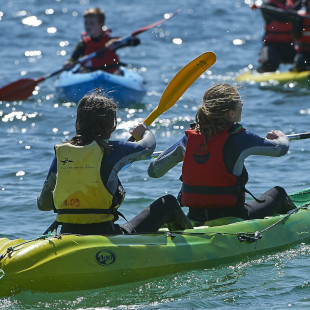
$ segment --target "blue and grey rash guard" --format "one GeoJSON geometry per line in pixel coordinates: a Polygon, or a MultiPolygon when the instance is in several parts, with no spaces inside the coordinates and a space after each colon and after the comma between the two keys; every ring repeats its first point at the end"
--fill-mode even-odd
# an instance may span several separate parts
{"type": "MultiPolygon", "coordinates": [[[[227,140],[223,148],[223,160],[228,172],[236,176],[240,176],[243,169],[245,159],[251,155],[258,155],[278,157],[286,154],[289,148],[289,141],[286,136],[273,140],[263,138],[245,129],[239,133],[231,135],[227,140]]],[[[167,149],[156,159],[149,165],[148,171],[149,177],[158,178],[166,174],[171,169],[183,160],[186,148],[187,140],[187,136],[185,135],[178,142],[167,149]]]]}
{"type": "MultiPolygon", "coordinates": [[[[118,176],[118,172],[126,165],[145,158],[151,155],[155,149],[156,145],[155,137],[151,131],[147,130],[140,141],[136,142],[109,141],[109,145],[111,146],[111,151],[107,154],[103,156],[100,169],[102,182],[109,192],[114,196],[116,192],[119,183],[118,176]]],[[[57,164],[56,157],[54,157],[49,171],[41,192],[37,200],[38,208],[43,211],[53,210],[53,198],[52,193],[55,187],[56,182],[57,164]]]]}

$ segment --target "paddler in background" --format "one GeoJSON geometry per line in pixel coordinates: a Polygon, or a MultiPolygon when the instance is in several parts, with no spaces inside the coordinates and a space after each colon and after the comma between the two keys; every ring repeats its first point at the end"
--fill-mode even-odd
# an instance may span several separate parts
{"type": "MultiPolygon", "coordinates": [[[[67,71],[74,66],[74,62],[79,58],[83,56],[88,55],[103,48],[108,47],[112,48],[104,51],[102,53],[82,64],[80,72],[88,72],[98,70],[103,70],[110,73],[122,75],[122,72],[119,67],[120,66],[120,62],[119,58],[115,52],[112,45],[120,41],[120,37],[110,37],[111,32],[112,31],[105,26],[105,12],[97,8],[92,8],[85,11],[84,18],[85,32],[82,33],[82,38],[76,46],[72,56],[64,63],[64,67],[67,71]]],[[[124,44],[116,47],[119,48],[127,46],[135,46],[141,43],[138,38],[128,39],[124,44]]]]}
{"type": "Polygon", "coordinates": [[[258,7],[256,4],[252,4],[252,9],[260,9],[265,22],[265,32],[263,38],[263,45],[260,52],[259,61],[260,65],[256,70],[261,73],[266,72],[272,72],[276,71],[281,63],[288,64],[293,64],[295,54],[294,41],[292,34],[292,23],[288,16],[281,14],[278,15],[276,11],[271,9],[274,8],[290,11],[296,11],[301,5],[299,1],[289,0],[268,0],[258,7]]]}
{"type": "Polygon", "coordinates": [[[245,129],[238,123],[241,119],[242,108],[243,104],[237,89],[227,84],[218,84],[206,91],[203,98],[203,102],[196,115],[196,122],[177,143],[167,149],[149,165],[148,172],[149,176],[156,178],[161,177],[179,163],[183,162],[181,179],[182,187],[179,196],[179,200],[182,206],[189,207],[188,218],[196,222],[195,226],[202,224],[206,221],[228,216],[233,216],[245,219],[263,218],[278,213],[285,213],[295,207],[283,187],[276,186],[249,202],[245,202],[245,192],[250,193],[245,187],[248,180],[248,174],[244,164],[245,159],[251,155],[259,155],[276,157],[285,155],[289,148],[289,139],[281,130],[273,130],[267,133],[266,138],[261,137],[245,129]]]}
{"type": "Polygon", "coordinates": [[[294,59],[294,66],[293,71],[301,71],[310,70],[310,0],[306,0],[303,2],[303,6],[302,10],[298,11],[293,20],[293,35],[296,40],[295,47],[296,51],[296,55],[294,59]]]}
{"type": "Polygon", "coordinates": [[[109,140],[116,127],[117,123],[116,110],[116,105],[113,100],[96,93],[82,97],[77,109],[76,134],[70,140],[55,146],[55,155],[41,193],[37,199],[38,208],[43,211],[54,210],[57,214],[57,222],[62,225],[61,233],[93,235],[141,233],[155,232],[166,223],[170,230],[181,230],[192,227],[191,223],[182,210],[176,198],[171,195],[166,195],[158,199],[128,222],[121,226],[115,222],[123,215],[117,211],[123,201],[125,193],[118,177],[118,172],[126,165],[145,158],[152,154],[156,145],[154,134],[142,124],[135,127],[131,133],[137,142],[109,140]]]}

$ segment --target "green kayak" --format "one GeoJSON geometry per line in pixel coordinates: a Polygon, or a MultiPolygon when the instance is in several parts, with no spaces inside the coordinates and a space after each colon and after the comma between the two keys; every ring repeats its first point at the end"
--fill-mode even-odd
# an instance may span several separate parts
{"type": "Polygon", "coordinates": [[[125,235],[103,236],[54,235],[50,234],[31,240],[0,238],[0,297],[14,294],[24,291],[63,292],[92,289],[149,279],[181,271],[205,268],[270,250],[278,249],[310,239],[310,188],[290,195],[297,208],[284,215],[277,215],[263,219],[249,220],[245,221],[237,218],[224,218],[207,222],[203,226],[183,231],[169,231],[163,228],[158,233],[125,235]]]}

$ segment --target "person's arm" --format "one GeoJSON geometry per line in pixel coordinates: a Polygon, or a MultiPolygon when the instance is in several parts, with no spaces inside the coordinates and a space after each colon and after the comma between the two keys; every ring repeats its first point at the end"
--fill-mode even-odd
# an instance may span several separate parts
{"type": "Polygon", "coordinates": [[[140,39],[136,37],[133,37],[129,39],[128,40],[121,44],[116,44],[116,47],[112,50],[116,51],[118,49],[130,46],[131,47],[133,47],[139,45],[141,43],[140,39]]]}
{"type": "Polygon", "coordinates": [[[83,40],[80,40],[76,46],[71,56],[64,64],[64,69],[69,70],[74,66],[74,62],[84,55],[85,49],[85,44],[83,40]]]}
{"type": "Polygon", "coordinates": [[[154,134],[143,124],[138,124],[130,133],[135,139],[137,141],[133,142],[126,142],[129,143],[134,143],[136,148],[137,147],[145,150],[142,151],[139,157],[138,155],[136,160],[140,160],[145,158],[151,155],[154,151],[156,146],[156,142],[154,134]]]}
{"type": "Polygon", "coordinates": [[[54,208],[53,195],[53,191],[55,187],[56,183],[56,178],[57,164],[55,156],[54,159],[52,163],[46,179],[40,194],[37,199],[37,204],[38,208],[42,211],[50,211],[56,209],[54,208]]]}
{"type": "Polygon", "coordinates": [[[125,141],[127,142],[117,141],[111,141],[109,142],[111,149],[110,153],[106,155],[105,164],[109,166],[108,170],[113,169],[114,173],[118,173],[123,167],[136,161],[144,159],[150,156],[154,152],[156,145],[155,135],[142,124],[141,123],[130,132],[133,137],[137,140],[133,142],[125,141]]]}
{"type": "Polygon", "coordinates": [[[265,139],[273,145],[273,151],[271,151],[270,155],[267,154],[267,156],[271,156],[277,157],[285,155],[288,152],[289,148],[289,140],[288,138],[282,131],[278,130],[273,130],[269,132],[268,132],[265,139]]]}
{"type": "Polygon", "coordinates": [[[148,168],[148,175],[153,178],[157,178],[161,177],[166,174],[169,170],[176,166],[179,162],[182,162],[184,157],[186,146],[187,141],[187,137],[185,134],[184,137],[179,141],[175,144],[171,146],[160,154],[158,158],[151,162],[151,163],[148,168]]]}
{"type": "Polygon", "coordinates": [[[146,158],[151,155],[154,151],[156,146],[156,141],[154,136],[152,132],[146,128],[143,124],[141,124],[131,131],[131,133],[137,141],[133,142],[125,141],[127,142],[117,141],[110,141],[111,151],[103,158],[101,168],[101,176],[103,183],[106,187],[110,193],[115,194],[119,185],[118,172],[125,166],[139,160],[146,158]]]}
{"type": "Polygon", "coordinates": [[[239,176],[242,172],[245,160],[248,156],[253,155],[258,155],[267,156],[278,157],[282,156],[286,154],[289,148],[289,140],[285,134],[280,131],[272,131],[267,134],[266,138],[261,137],[249,131],[245,130],[239,134],[233,135],[230,140],[225,146],[224,153],[224,160],[229,171],[231,171],[234,175],[239,176]]]}

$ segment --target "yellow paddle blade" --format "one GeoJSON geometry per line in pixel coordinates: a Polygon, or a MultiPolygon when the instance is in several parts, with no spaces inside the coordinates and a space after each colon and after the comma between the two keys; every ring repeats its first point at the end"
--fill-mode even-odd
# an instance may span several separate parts
{"type": "Polygon", "coordinates": [[[145,125],[149,126],[156,118],[169,109],[175,104],[182,95],[197,78],[214,64],[216,60],[216,55],[212,52],[205,52],[195,59],[189,63],[178,72],[170,82],[166,88],[162,96],[158,105],[149,115],[144,121],[145,125]]]}

